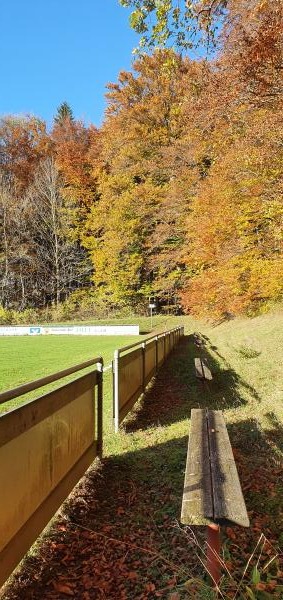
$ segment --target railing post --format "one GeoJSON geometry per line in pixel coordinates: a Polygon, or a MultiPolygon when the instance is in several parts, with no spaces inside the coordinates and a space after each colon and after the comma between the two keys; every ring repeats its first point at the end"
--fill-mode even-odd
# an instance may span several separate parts
{"type": "Polygon", "coordinates": [[[114,351],[114,357],[113,365],[114,373],[114,385],[113,393],[114,415],[114,426],[115,432],[116,434],[119,430],[119,349],[114,351]]]}
{"type": "Polygon", "coordinates": [[[155,339],[156,345],[156,366],[155,373],[157,373],[158,369],[158,334],[155,339]]]}
{"type": "Polygon", "coordinates": [[[97,447],[98,455],[100,459],[102,458],[103,448],[103,360],[102,357],[100,361],[97,365],[98,376],[97,395],[97,447]]]}
{"type": "Polygon", "coordinates": [[[145,351],[146,345],[144,341],[141,346],[142,348],[142,383],[143,393],[145,390],[145,355],[146,349],[145,351]]]}

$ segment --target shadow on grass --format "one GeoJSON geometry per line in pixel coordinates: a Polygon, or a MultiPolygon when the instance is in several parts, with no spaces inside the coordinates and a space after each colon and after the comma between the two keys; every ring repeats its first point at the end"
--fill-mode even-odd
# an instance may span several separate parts
{"type": "Polygon", "coordinates": [[[195,346],[193,334],[184,337],[169,357],[156,376],[142,399],[127,418],[124,424],[124,429],[127,433],[160,425],[166,425],[190,418],[190,408],[208,408],[221,410],[233,407],[237,407],[247,403],[246,397],[244,399],[243,390],[255,399],[260,402],[260,398],[255,389],[245,381],[232,369],[224,362],[224,369],[222,357],[215,355],[215,350],[211,354],[207,342],[200,347],[195,346]],[[213,381],[203,383],[196,378],[195,374],[194,359],[197,355],[205,359],[213,375],[213,381]]]}
{"type": "Polygon", "coordinates": [[[281,454],[283,459],[283,425],[279,420],[276,414],[272,411],[265,414],[265,415],[270,425],[271,429],[269,429],[268,434],[269,437],[272,443],[274,444],[281,454]]]}
{"type": "Polygon", "coordinates": [[[283,546],[282,521],[283,471],[283,455],[282,440],[283,426],[276,420],[274,421],[272,415],[272,428],[263,428],[257,419],[253,418],[227,425],[230,439],[236,458],[237,467],[247,507],[250,512],[251,527],[255,529],[247,535],[255,539],[256,533],[262,532],[275,547],[283,546]]]}
{"type": "Polygon", "coordinates": [[[273,412],[269,412],[264,415],[271,426],[263,428],[260,423],[255,417],[227,425],[231,441],[234,446],[239,446],[246,454],[253,456],[253,460],[256,461],[258,457],[266,463],[283,464],[283,426],[273,412]]]}
{"type": "MultiPolygon", "coordinates": [[[[85,600],[119,600],[147,598],[152,600],[158,595],[167,599],[175,591],[180,599],[194,598],[183,585],[192,577],[203,578],[203,570],[194,540],[177,525],[180,515],[188,437],[183,436],[164,443],[104,459],[100,466],[91,468],[66,503],[63,511],[44,539],[37,555],[30,556],[16,578],[11,592],[5,596],[5,600],[16,600],[21,597],[27,600],[60,600],[67,595],[85,600]]],[[[237,559],[237,567],[242,573],[247,559],[247,553],[251,553],[258,540],[260,527],[275,546],[279,542],[281,501],[278,491],[279,470],[270,467],[272,453],[254,419],[229,426],[232,442],[236,450],[236,460],[247,506],[251,516],[251,529],[245,529],[238,527],[234,529],[236,539],[242,541],[231,546],[232,555],[237,559]]],[[[193,529],[200,543],[204,543],[204,528],[200,527],[193,529]]]]}
{"type": "Polygon", "coordinates": [[[154,591],[165,590],[164,598],[193,575],[201,575],[202,568],[193,545],[189,543],[177,522],[180,517],[185,465],[188,439],[184,436],[152,447],[104,459],[100,466],[91,468],[65,504],[62,512],[40,544],[37,554],[27,558],[5,600],[21,598],[28,600],[54,599],[61,600],[65,597],[64,593],[79,599],[119,600],[147,598],[156,598],[154,591]]]}

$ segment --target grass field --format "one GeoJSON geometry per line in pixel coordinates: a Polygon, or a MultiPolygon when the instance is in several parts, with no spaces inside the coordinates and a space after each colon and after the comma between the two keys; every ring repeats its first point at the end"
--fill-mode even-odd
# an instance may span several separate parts
{"type": "MultiPolygon", "coordinates": [[[[0,337],[0,354],[1,358],[0,369],[0,392],[11,388],[21,383],[29,381],[84,361],[97,356],[103,356],[105,364],[111,361],[115,349],[129,344],[140,339],[138,336],[70,336],[58,335],[60,336],[18,337],[0,337]]],[[[129,319],[97,321],[93,320],[90,324],[115,324],[119,325],[126,324],[139,324],[141,335],[149,336],[157,331],[175,326],[175,318],[155,317],[153,323],[153,328],[152,332],[149,318],[129,319]]],[[[65,322],[65,326],[74,324],[65,322]]],[[[81,324],[86,325],[86,320],[81,324]]]]}
{"type": "MultiPolygon", "coordinates": [[[[106,522],[113,540],[122,538],[141,547],[147,544],[144,534],[159,558],[149,563],[144,555],[138,555],[138,566],[129,565],[130,573],[139,571],[138,578],[126,579],[126,598],[156,597],[144,591],[147,585],[154,585],[160,596],[167,598],[175,592],[178,598],[215,598],[207,590],[193,587],[201,572],[195,544],[176,525],[180,512],[191,408],[205,406],[223,410],[235,456],[251,522],[251,529],[223,530],[224,556],[232,576],[224,578],[221,589],[223,597],[263,599],[272,598],[283,599],[283,569],[278,556],[283,545],[282,523],[283,405],[283,382],[282,359],[283,337],[283,310],[251,319],[237,319],[217,325],[196,321],[189,317],[164,319],[155,318],[155,330],[185,324],[185,338],[163,367],[143,399],[136,406],[116,436],[112,431],[112,413],[111,372],[104,373],[104,452],[105,458],[98,478],[95,469],[90,476],[89,492],[80,491],[79,497],[84,499],[85,507],[82,518],[74,499],[70,509],[74,519],[92,530],[103,531],[106,522]],[[201,332],[205,340],[204,353],[213,374],[211,387],[203,387],[195,378],[193,360],[197,353],[190,335],[195,331],[201,332]],[[242,582],[241,577],[251,555],[252,560],[242,582]],[[173,571],[164,567],[169,558],[173,571]],[[252,557],[259,538],[261,543],[252,557]]],[[[5,357],[0,366],[2,390],[102,353],[106,365],[112,359],[114,348],[130,343],[129,338],[46,338],[0,338],[1,355],[5,357]]],[[[42,567],[42,582],[37,591],[26,592],[25,598],[54,598],[52,585],[48,596],[49,568],[57,570],[61,557],[46,543],[44,559],[48,567],[42,567]]],[[[109,540],[109,568],[110,572],[119,571],[122,557],[118,547],[109,540]]],[[[71,527],[64,535],[64,544],[72,544],[74,554],[71,568],[79,570],[80,550],[76,556],[73,531],[71,527]]],[[[115,587],[103,591],[108,598],[117,598],[115,587]]],[[[81,597],[80,583],[74,580],[74,596],[81,597]]],[[[151,333],[149,320],[143,320],[142,330],[151,333]]],[[[100,559],[100,539],[97,543],[97,566],[100,559]]],[[[96,552],[95,540],[91,537],[92,553],[96,552]]],[[[201,532],[198,543],[204,543],[201,532]]],[[[18,598],[12,594],[7,600],[18,598]]]]}
{"type": "MultiPolygon", "coordinates": [[[[0,392],[11,389],[21,384],[32,381],[96,357],[102,356],[106,367],[113,359],[114,350],[140,340],[141,336],[70,336],[58,335],[60,336],[18,337],[0,337],[0,354],[1,358],[0,369],[0,392]]],[[[175,326],[175,318],[154,317],[152,331],[150,319],[142,317],[134,320],[134,324],[139,324],[141,334],[148,337],[154,332],[175,326]]],[[[11,409],[28,400],[37,396],[40,392],[36,391],[0,406],[0,413],[11,409]]],[[[111,392],[109,388],[111,377],[105,376],[105,411],[107,416],[110,412],[111,392]]],[[[133,319],[121,319],[119,320],[91,321],[91,324],[133,324],[133,319]]],[[[44,391],[58,387],[59,383],[55,383],[45,387],[44,391]]],[[[63,380],[60,384],[75,378],[79,375],[75,374],[63,380]]],[[[63,323],[70,325],[74,323],[63,323]]]]}

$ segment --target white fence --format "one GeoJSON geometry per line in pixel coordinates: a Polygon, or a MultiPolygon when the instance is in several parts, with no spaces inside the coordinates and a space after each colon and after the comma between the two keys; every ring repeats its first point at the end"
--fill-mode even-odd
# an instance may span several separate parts
{"type": "Polygon", "coordinates": [[[111,336],[120,335],[139,335],[139,325],[102,326],[52,326],[48,327],[44,326],[10,326],[0,327],[0,336],[23,336],[27,335],[31,336],[46,335],[92,335],[101,336],[107,335],[111,336]]]}

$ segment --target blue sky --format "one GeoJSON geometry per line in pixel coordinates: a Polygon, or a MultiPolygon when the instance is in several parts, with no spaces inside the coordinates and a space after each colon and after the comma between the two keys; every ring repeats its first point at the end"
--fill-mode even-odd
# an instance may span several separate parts
{"type": "Polygon", "coordinates": [[[127,10],[121,7],[117,0],[1,0],[1,25],[0,48],[1,75],[0,114],[32,114],[42,117],[50,124],[59,104],[66,100],[72,107],[75,117],[99,125],[102,120],[105,105],[104,96],[106,82],[116,81],[119,71],[124,69],[129,70],[131,66],[133,47],[138,46],[138,37],[129,28],[127,10]]]}

